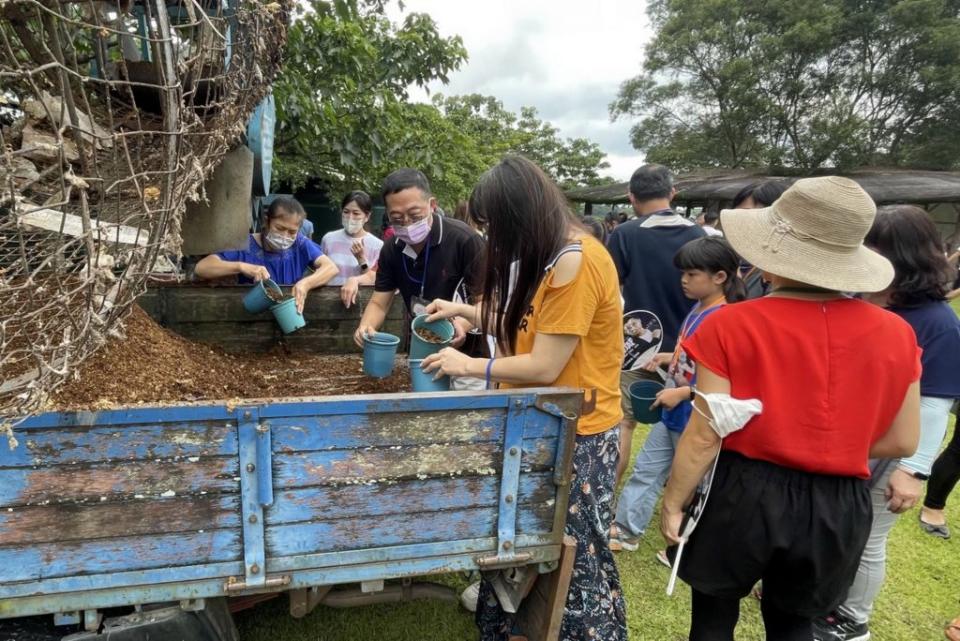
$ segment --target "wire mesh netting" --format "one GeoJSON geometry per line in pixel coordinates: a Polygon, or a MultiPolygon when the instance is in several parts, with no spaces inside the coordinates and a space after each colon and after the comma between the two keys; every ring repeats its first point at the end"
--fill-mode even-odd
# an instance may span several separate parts
{"type": "Polygon", "coordinates": [[[242,0],[0,0],[0,429],[12,440],[10,427],[21,418],[44,409],[50,393],[115,330],[151,272],[170,271],[179,255],[181,218],[187,202],[202,198],[203,182],[243,133],[247,118],[266,93],[278,69],[287,26],[289,3],[242,0]]]}

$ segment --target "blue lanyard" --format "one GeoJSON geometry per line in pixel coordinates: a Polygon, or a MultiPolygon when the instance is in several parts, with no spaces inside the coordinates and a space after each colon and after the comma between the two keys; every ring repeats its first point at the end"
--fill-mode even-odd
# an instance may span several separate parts
{"type": "Polygon", "coordinates": [[[430,242],[428,237],[427,244],[424,256],[424,265],[422,279],[415,279],[410,273],[407,266],[405,253],[401,255],[401,261],[407,278],[412,282],[420,285],[420,298],[424,299],[425,285],[427,278],[427,271],[429,262],[430,250],[430,242]]]}

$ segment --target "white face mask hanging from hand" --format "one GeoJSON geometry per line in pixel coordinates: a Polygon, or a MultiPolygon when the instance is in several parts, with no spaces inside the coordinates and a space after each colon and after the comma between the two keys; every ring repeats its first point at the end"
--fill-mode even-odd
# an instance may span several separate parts
{"type": "MultiPolygon", "coordinates": [[[[707,403],[709,414],[704,412],[693,403],[694,410],[706,419],[709,425],[717,434],[722,439],[740,430],[755,416],[762,413],[763,405],[759,399],[736,399],[725,393],[714,393],[706,394],[695,390],[695,394],[707,403]]],[[[667,588],[667,595],[672,596],[674,590],[681,558],[686,543],[696,526],[707,502],[720,453],[719,448],[710,470],[698,486],[680,529],[680,542],[672,564],[671,574],[667,588]]]]}

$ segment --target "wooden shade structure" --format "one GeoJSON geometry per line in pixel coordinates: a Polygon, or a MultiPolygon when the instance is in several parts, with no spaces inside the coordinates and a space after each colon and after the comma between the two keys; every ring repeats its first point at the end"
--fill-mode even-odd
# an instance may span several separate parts
{"type": "MultiPolygon", "coordinates": [[[[957,237],[960,224],[960,172],[927,171],[921,170],[872,168],[848,172],[818,171],[812,175],[841,175],[857,181],[878,205],[895,204],[915,204],[923,207],[929,211],[945,237],[957,237]]],[[[803,177],[798,175],[779,175],[747,170],[713,170],[677,176],[675,182],[678,192],[673,203],[687,207],[720,208],[729,207],[737,193],[746,186],[771,180],[779,180],[789,184],[803,177]]],[[[585,203],[588,214],[594,204],[616,204],[628,202],[629,182],[597,187],[579,188],[565,193],[571,201],[585,203]]]]}

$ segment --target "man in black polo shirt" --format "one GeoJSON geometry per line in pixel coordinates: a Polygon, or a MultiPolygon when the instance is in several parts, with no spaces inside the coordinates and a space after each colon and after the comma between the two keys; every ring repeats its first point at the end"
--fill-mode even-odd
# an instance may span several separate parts
{"type": "MultiPolygon", "coordinates": [[[[475,279],[482,264],[484,248],[482,237],[463,222],[437,214],[437,202],[431,193],[429,183],[423,173],[415,169],[404,168],[393,172],[384,181],[382,192],[386,208],[386,214],[396,233],[395,238],[384,245],[379,257],[374,293],[365,310],[355,336],[355,342],[362,347],[364,334],[375,332],[382,326],[396,290],[402,296],[408,313],[414,316],[421,313],[427,304],[436,299],[452,300],[457,294],[466,302],[479,292],[475,279]]],[[[456,330],[454,346],[464,344],[472,327],[465,319],[453,319],[456,330]]],[[[463,350],[477,356],[486,344],[482,336],[473,334],[463,350]]]]}
{"type": "MultiPolygon", "coordinates": [[[[675,347],[682,322],[695,303],[684,296],[681,284],[681,272],[673,265],[673,257],[684,244],[705,235],[703,229],[672,211],[671,202],[676,192],[670,170],[660,165],[650,164],[639,167],[631,177],[628,195],[636,217],[614,228],[607,243],[620,278],[625,312],[644,310],[652,312],[660,319],[663,333],[661,352],[672,352],[675,347]]],[[[643,375],[624,371],[621,376],[621,388],[625,417],[621,425],[621,452],[629,453],[635,424],[630,406],[629,385],[643,375]]],[[[620,458],[618,479],[631,459],[625,455],[620,458]]]]}

